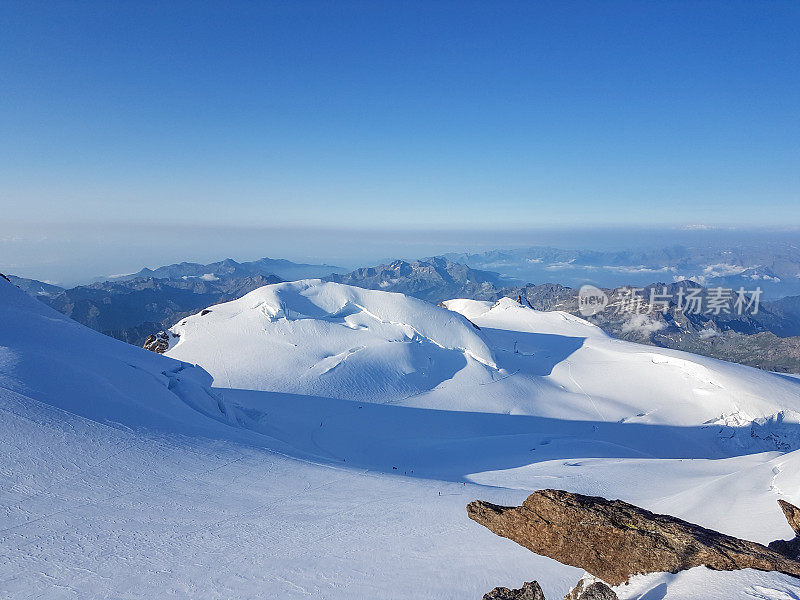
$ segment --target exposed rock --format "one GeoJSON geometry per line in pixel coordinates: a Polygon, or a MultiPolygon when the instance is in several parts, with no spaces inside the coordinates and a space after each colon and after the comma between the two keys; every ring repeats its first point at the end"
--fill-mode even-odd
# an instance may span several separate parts
{"type": "Polygon", "coordinates": [[[768,548],[784,556],[794,560],[800,560],[800,538],[796,537],[791,540],[777,540],[769,543],[768,548]]]}
{"type": "Polygon", "coordinates": [[[520,507],[504,507],[481,501],[471,502],[467,508],[469,517],[497,534],[512,540],[536,553],[585,570],[612,585],[624,584],[632,575],[659,572],[676,572],[703,565],[716,570],[734,570],[748,568],[766,571],[777,571],[800,578],[800,563],[759,544],[716,532],[671,516],[655,514],[619,500],[614,501],[557,490],[541,490],[530,495],[520,507]]]}
{"type": "MultiPolygon", "coordinates": [[[[571,592],[565,596],[563,600],[618,600],[617,596],[611,588],[601,581],[588,574],[582,578],[571,592]]],[[[511,589],[504,587],[497,587],[483,596],[483,600],[545,600],[545,597],[537,581],[524,583],[520,589],[511,589]]]]}
{"type": "Polygon", "coordinates": [[[795,532],[796,535],[800,535],[800,509],[787,501],[779,499],[778,502],[789,524],[795,532]]]}
{"type": "Polygon", "coordinates": [[[786,517],[789,524],[797,535],[791,540],[777,540],[770,543],[767,547],[782,555],[795,560],[800,560],[800,509],[785,500],[779,499],[778,502],[786,517]]]}
{"type": "Polygon", "coordinates": [[[483,596],[483,600],[545,600],[544,595],[537,581],[525,582],[521,588],[515,589],[511,589],[504,587],[497,587],[483,596]]]}
{"type": "Polygon", "coordinates": [[[168,350],[169,346],[169,332],[161,331],[156,334],[152,334],[147,337],[142,347],[147,350],[160,354],[162,354],[168,350]]]}
{"type": "Polygon", "coordinates": [[[586,575],[577,584],[564,598],[564,600],[618,600],[616,593],[607,585],[603,582],[598,580],[590,575],[586,575]]]}

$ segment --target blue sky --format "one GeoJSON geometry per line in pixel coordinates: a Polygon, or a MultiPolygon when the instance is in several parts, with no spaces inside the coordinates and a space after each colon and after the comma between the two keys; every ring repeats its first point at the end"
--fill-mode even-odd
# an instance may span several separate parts
{"type": "Polygon", "coordinates": [[[146,228],[149,223],[228,227],[454,229],[629,225],[653,227],[677,224],[800,225],[800,5],[796,2],[263,2],[7,2],[2,2],[0,24],[0,199],[5,220],[48,231],[85,223],[146,228]]]}

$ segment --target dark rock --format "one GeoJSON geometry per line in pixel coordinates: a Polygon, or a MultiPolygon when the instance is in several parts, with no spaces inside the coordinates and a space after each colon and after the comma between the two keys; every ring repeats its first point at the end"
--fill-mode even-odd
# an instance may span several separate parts
{"type": "Polygon", "coordinates": [[[147,337],[142,347],[147,350],[160,354],[162,354],[168,350],[170,333],[163,331],[161,331],[156,334],[152,334],[147,337]]]}
{"type": "Polygon", "coordinates": [[[591,577],[584,577],[578,583],[564,598],[564,600],[618,600],[616,593],[606,584],[591,577]]]}
{"type": "Polygon", "coordinates": [[[768,547],[778,553],[794,560],[800,560],[800,509],[785,500],[779,499],[778,502],[786,517],[789,524],[797,535],[791,540],[777,540],[770,543],[768,547]]]}
{"type": "Polygon", "coordinates": [[[537,581],[525,582],[521,588],[517,589],[511,589],[504,587],[497,587],[483,596],[483,600],[545,600],[544,595],[537,581]]]}
{"type": "Polygon", "coordinates": [[[795,532],[796,535],[800,535],[800,509],[787,501],[779,499],[778,502],[789,524],[795,532]]]}
{"type": "Polygon", "coordinates": [[[547,556],[565,564],[581,568],[612,585],[624,584],[632,575],[659,572],[677,572],[699,566],[705,566],[717,570],[734,570],[748,568],[766,571],[777,571],[800,578],[800,563],[757,543],[733,537],[666,515],[659,515],[618,500],[614,501],[557,490],[541,490],[530,495],[520,507],[504,507],[481,501],[471,502],[467,508],[469,517],[497,534],[510,539],[538,554],[547,556]]]}
{"type": "Polygon", "coordinates": [[[793,560],[800,560],[800,539],[796,537],[791,540],[777,540],[769,543],[768,548],[784,556],[793,560]]]}

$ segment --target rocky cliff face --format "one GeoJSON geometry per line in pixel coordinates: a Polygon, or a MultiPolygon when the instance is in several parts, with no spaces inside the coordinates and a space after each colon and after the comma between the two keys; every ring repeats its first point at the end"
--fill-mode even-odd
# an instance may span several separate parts
{"type": "Polygon", "coordinates": [[[621,585],[634,575],[658,572],[677,572],[699,566],[705,566],[717,570],[753,569],[779,572],[800,577],[800,563],[762,545],[707,529],[671,516],[655,514],[625,502],[581,495],[559,490],[541,490],[530,495],[520,507],[505,507],[479,501],[470,503],[467,508],[469,517],[499,535],[510,539],[538,554],[546,556],[568,565],[582,568],[611,585],[621,585]]]}

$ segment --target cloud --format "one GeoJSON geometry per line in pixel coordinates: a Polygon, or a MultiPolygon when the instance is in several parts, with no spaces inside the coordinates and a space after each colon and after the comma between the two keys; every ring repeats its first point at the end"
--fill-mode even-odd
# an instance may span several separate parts
{"type": "Polygon", "coordinates": [[[666,323],[662,321],[657,321],[645,314],[635,314],[626,322],[622,325],[621,332],[638,332],[646,334],[651,334],[666,327],[666,323]]]}
{"type": "Polygon", "coordinates": [[[706,266],[703,270],[703,275],[709,278],[743,274],[742,273],[747,269],[739,265],[728,264],[724,263],[715,264],[706,266]]]}

